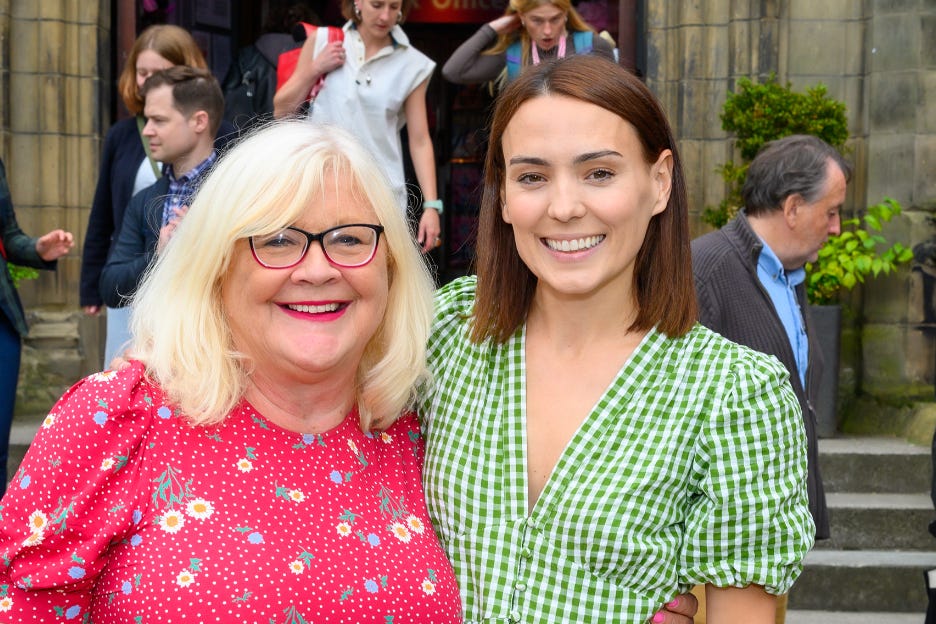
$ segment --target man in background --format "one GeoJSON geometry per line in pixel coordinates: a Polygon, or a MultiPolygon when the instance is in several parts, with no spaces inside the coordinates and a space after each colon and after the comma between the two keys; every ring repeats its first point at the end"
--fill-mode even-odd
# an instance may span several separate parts
{"type": "MultiPolygon", "coordinates": [[[[743,210],[726,226],[692,241],[692,259],[701,323],[731,340],[777,357],[785,366],[802,409],[808,447],[808,491],[810,508],[816,527],[816,540],[830,537],[828,514],[818,460],[815,407],[822,370],[822,357],[816,334],[811,326],[805,292],[805,263],[817,261],[818,252],[830,235],[840,234],[840,215],[851,167],[834,148],[815,136],[794,135],[765,144],[750,165],[742,190],[743,210]]],[[[786,596],[778,600],[777,623],[785,621],[786,596]]]]}
{"type": "Polygon", "coordinates": [[[219,84],[209,71],[185,66],[175,66],[155,73],[144,83],[141,93],[144,99],[144,114],[147,120],[142,132],[149,141],[153,159],[164,163],[164,174],[156,183],[134,195],[129,204],[118,236],[102,272],[100,286],[102,299],[109,307],[124,307],[134,293],[145,270],[154,257],[165,245],[184,214],[202,180],[217,159],[214,141],[223,116],[224,102],[219,84]]]}

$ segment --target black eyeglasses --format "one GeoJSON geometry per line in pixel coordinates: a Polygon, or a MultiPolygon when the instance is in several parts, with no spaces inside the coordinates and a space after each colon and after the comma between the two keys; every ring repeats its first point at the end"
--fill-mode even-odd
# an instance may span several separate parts
{"type": "Polygon", "coordinates": [[[266,268],[288,268],[296,265],[304,259],[312,242],[318,241],[327,260],[332,264],[340,267],[349,268],[364,266],[375,257],[380,235],[384,230],[383,226],[368,224],[349,224],[335,227],[316,234],[291,226],[267,235],[249,237],[250,246],[255,260],[266,268]]]}

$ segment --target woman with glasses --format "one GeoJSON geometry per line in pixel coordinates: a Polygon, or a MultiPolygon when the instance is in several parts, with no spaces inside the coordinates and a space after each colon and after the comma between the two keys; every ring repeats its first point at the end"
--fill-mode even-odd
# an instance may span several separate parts
{"type": "Polygon", "coordinates": [[[380,169],[364,148],[339,129],[296,122],[274,125],[244,140],[222,159],[204,183],[180,227],[141,285],[132,308],[133,360],[122,371],[95,374],[73,386],[50,412],[2,503],[0,526],[0,620],[126,622],[131,621],[302,622],[457,622],[461,607],[452,571],[429,523],[421,488],[422,441],[414,414],[405,411],[425,373],[425,348],[432,311],[432,282],[380,169]]]}

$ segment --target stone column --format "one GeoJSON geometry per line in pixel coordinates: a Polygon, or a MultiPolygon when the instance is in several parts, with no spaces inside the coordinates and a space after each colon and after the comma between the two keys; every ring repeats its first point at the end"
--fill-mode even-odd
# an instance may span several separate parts
{"type": "Polygon", "coordinates": [[[90,369],[97,367],[96,322],[84,322],[78,308],[78,282],[81,245],[96,181],[104,118],[109,119],[110,46],[109,41],[110,1],[75,2],[71,0],[0,0],[0,152],[6,165],[17,218],[24,231],[35,236],[60,226],[76,234],[76,249],[60,261],[57,273],[43,272],[38,280],[22,283],[19,291],[32,326],[24,347],[24,357],[18,395],[17,414],[44,412],[65,388],[90,369]],[[88,325],[89,335],[82,336],[78,327],[88,325]],[[93,356],[94,366],[85,364],[93,356]]]}

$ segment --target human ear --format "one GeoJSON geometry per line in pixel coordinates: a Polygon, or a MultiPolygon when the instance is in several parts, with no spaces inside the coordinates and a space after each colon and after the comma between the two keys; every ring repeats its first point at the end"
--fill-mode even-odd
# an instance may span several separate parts
{"type": "Polygon", "coordinates": [[[802,196],[797,193],[786,196],[781,205],[784,217],[784,218],[790,228],[795,227],[798,215],[799,209],[802,203],[802,196]]]}
{"type": "Polygon", "coordinates": [[[199,110],[194,112],[190,118],[190,122],[194,131],[200,133],[206,131],[209,126],[209,117],[207,112],[203,110],[199,110]]]}
{"type": "Polygon", "coordinates": [[[511,224],[512,222],[510,217],[504,189],[502,188],[500,195],[501,212],[503,221],[506,223],[511,224]]]}
{"type": "Polygon", "coordinates": [[[657,191],[657,196],[652,213],[654,215],[661,213],[666,209],[672,189],[674,162],[672,150],[664,149],[660,154],[656,162],[651,167],[650,175],[657,191]]]}

